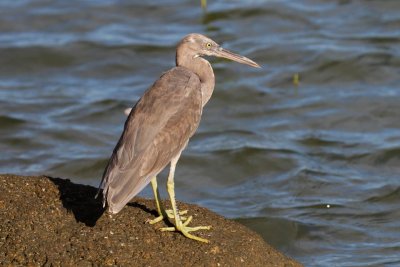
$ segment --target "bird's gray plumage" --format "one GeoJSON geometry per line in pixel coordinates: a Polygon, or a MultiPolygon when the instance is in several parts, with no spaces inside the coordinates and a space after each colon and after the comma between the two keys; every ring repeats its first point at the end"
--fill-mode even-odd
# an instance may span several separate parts
{"type": "Polygon", "coordinates": [[[136,104],[126,120],[123,132],[115,148],[104,172],[100,188],[103,188],[103,204],[108,206],[108,210],[112,213],[117,213],[159,173],[171,162],[171,170],[168,182],[172,189],[169,190],[172,205],[176,222],[176,228],[189,237],[205,242],[206,240],[188,235],[188,231],[205,228],[185,228],[177,213],[173,190],[173,181],[175,166],[182,151],[198,127],[203,107],[209,100],[214,90],[215,80],[213,70],[209,62],[201,57],[205,55],[223,57],[258,68],[258,64],[249,59],[226,50],[222,48],[212,40],[200,34],[189,34],[181,40],[177,47],[175,67],[165,73],[150,87],[136,104]]]}
{"type": "Polygon", "coordinates": [[[195,73],[184,67],[175,67],[162,75],[149,90],[148,89],[132,110],[125,123],[124,130],[107,166],[104,173],[101,185],[103,189],[103,203],[108,205],[110,212],[117,213],[138,193],[150,182],[151,178],[155,176],[165,168],[172,158],[183,150],[189,138],[193,135],[199,124],[202,111],[202,100],[200,79],[195,73]]]}

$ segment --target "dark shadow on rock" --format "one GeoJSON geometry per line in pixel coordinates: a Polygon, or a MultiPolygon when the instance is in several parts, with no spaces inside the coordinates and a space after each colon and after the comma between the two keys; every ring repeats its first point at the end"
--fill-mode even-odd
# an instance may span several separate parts
{"type": "Polygon", "coordinates": [[[142,210],[150,215],[158,216],[158,214],[156,210],[148,208],[148,207],[142,204],[135,202],[131,202],[126,205],[134,208],[138,208],[142,210]]]}
{"type": "MultiPolygon", "coordinates": [[[[153,209],[148,208],[147,206],[137,202],[131,202],[127,204],[127,206],[135,208],[138,208],[149,214],[149,216],[153,216],[155,217],[151,219],[154,219],[159,216],[157,211],[153,209]]],[[[175,226],[166,218],[165,217],[163,221],[164,221],[168,227],[170,227],[175,226]]],[[[150,219],[152,218],[150,217],[149,217],[150,219]]]]}
{"type": "Polygon", "coordinates": [[[88,226],[92,227],[96,225],[97,220],[101,217],[105,210],[102,205],[101,197],[96,199],[95,196],[97,192],[96,188],[90,186],[75,184],[68,180],[57,178],[53,178],[47,176],[47,178],[55,184],[58,188],[60,192],[60,199],[63,205],[66,209],[74,214],[76,220],[83,223],[88,226]]]}

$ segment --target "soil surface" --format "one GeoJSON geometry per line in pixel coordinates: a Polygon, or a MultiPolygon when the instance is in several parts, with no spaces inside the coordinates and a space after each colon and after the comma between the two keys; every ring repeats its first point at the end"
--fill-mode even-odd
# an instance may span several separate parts
{"type": "Polygon", "coordinates": [[[100,200],[94,198],[97,190],[93,187],[75,184],[67,180],[43,176],[37,177],[25,177],[13,175],[0,175],[0,266],[148,266],[301,266],[300,264],[282,254],[270,246],[258,235],[244,226],[233,221],[224,218],[204,208],[184,203],[177,203],[181,210],[187,209],[194,218],[190,225],[211,225],[213,229],[196,232],[194,234],[210,240],[208,244],[191,240],[176,232],[161,232],[158,228],[173,225],[164,221],[151,225],[146,222],[156,216],[154,201],[135,197],[119,214],[111,216],[103,210],[100,200]]]}

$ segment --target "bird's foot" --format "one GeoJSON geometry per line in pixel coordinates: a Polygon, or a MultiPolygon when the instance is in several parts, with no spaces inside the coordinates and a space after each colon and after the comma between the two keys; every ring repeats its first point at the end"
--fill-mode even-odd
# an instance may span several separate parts
{"type": "MultiPolygon", "coordinates": [[[[152,220],[148,221],[150,224],[154,224],[159,222],[163,220],[164,220],[164,216],[165,215],[161,214],[159,216],[152,220]]],[[[166,215],[171,219],[174,219],[174,215],[173,210],[169,209],[167,210],[165,210],[166,215]]],[[[182,210],[184,211],[179,211],[179,216],[187,214],[188,211],[186,210],[182,210]]],[[[189,218],[185,217],[181,217],[179,218],[183,221],[187,221],[190,217],[189,218]]]]}
{"type": "Polygon", "coordinates": [[[197,236],[190,234],[190,232],[192,232],[200,230],[210,230],[211,228],[211,226],[204,226],[190,227],[186,226],[192,221],[193,217],[191,215],[186,221],[174,227],[164,227],[159,229],[162,231],[178,231],[188,238],[202,242],[207,243],[209,243],[209,240],[201,238],[197,236]]]}

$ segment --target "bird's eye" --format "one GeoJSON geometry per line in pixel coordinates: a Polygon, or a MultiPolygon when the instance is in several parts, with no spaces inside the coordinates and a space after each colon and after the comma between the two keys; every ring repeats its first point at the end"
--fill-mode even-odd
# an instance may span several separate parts
{"type": "Polygon", "coordinates": [[[211,43],[207,43],[206,46],[207,48],[211,48],[212,44],[211,43]]]}

